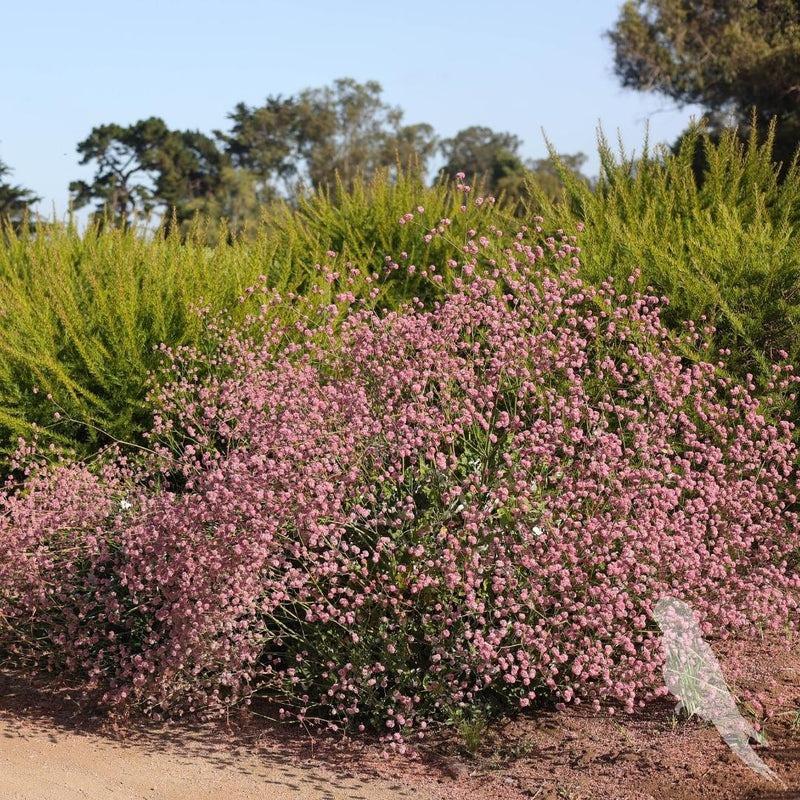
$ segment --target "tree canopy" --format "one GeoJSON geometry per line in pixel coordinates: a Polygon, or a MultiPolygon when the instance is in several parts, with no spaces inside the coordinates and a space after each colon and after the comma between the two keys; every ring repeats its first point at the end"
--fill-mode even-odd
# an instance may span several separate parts
{"type": "Polygon", "coordinates": [[[0,159],[0,230],[4,224],[10,224],[16,228],[22,223],[30,205],[41,199],[30,190],[10,183],[7,179],[13,171],[0,159]]]}
{"type": "Polygon", "coordinates": [[[527,170],[518,152],[522,142],[516,135],[506,132],[498,132],[486,126],[472,126],[459,131],[454,137],[443,140],[440,144],[440,150],[446,161],[442,171],[451,178],[462,172],[471,178],[475,175],[483,177],[486,192],[498,193],[516,178],[520,180],[527,170]]]}
{"type": "MultiPolygon", "coordinates": [[[[228,131],[215,130],[211,136],[197,131],[172,131],[162,119],[154,116],[130,125],[106,124],[95,127],[78,148],[82,164],[94,164],[96,173],[91,181],[73,181],[70,186],[76,208],[94,204],[95,213],[117,224],[128,225],[135,216],[159,212],[185,227],[197,212],[212,218],[225,217],[234,229],[245,222],[258,220],[263,206],[279,199],[293,199],[306,190],[350,189],[358,178],[369,180],[380,171],[396,174],[398,168],[424,178],[429,172],[430,163],[437,151],[445,157],[444,174],[452,177],[459,172],[480,176],[486,191],[521,199],[530,175],[540,176],[546,192],[551,194],[560,188],[559,177],[544,161],[524,162],[519,153],[522,142],[516,135],[482,126],[472,126],[441,142],[429,123],[404,124],[402,110],[383,101],[381,85],[373,80],[363,84],[345,77],[326,87],[306,89],[291,97],[269,96],[261,107],[238,103],[228,117],[231,123],[228,131]]],[[[583,155],[564,156],[564,161],[579,170],[583,155]]]]}
{"type": "Polygon", "coordinates": [[[154,191],[153,174],[157,168],[156,152],[170,134],[165,122],[155,116],[126,127],[116,124],[106,124],[94,127],[88,137],[77,145],[81,165],[96,163],[95,177],[91,184],[84,181],[73,181],[69,186],[75,208],[81,208],[95,201],[97,213],[109,213],[116,222],[126,223],[135,212],[149,214],[157,203],[154,191]]]}
{"type": "Polygon", "coordinates": [[[111,124],[95,127],[87,138],[78,145],[82,164],[95,163],[96,171],[92,182],[74,181],[70,185],[75,207],[80,208],[94,202],[96,214],[109,216],[114,223],[128,225],[135,215],[147,215],[155,211],[175,215],[179,223],[187,222],[196,212],[220,214],[231,205],[225,203],[231,196],[242,192],[241,180],[233,168],[229,156],[219,149],[214,139],[198,131],[173,131],[157,116],[126,126],[111,124]]]}
{"type": "Polygon", "coordinates": [[[625,87],[660,93],[681,105],[698,104],[706,108],[712,131],[718,131],[732,120],[745,128],[755,108],[758,127],[765,127],[774,116],[778,121],[775,149],[775,158],[788,163],[800,142],[800,2],[796,0],[626,0],[615,26],[608,34],[614,46],[615,72],[625,87]]]}
{"type": "Polygon", "coordinates": [[[256,176],[263,201],[269,199],[282,187],[285,192],[294,192],[299,184],[312,188],[333,187],[339,179],[348,188],[357,175],[369,180],[378,169],[394,167],[398,163],[425,172],[428,160],[435,150],[436,138],[432,127],[425,123],[403,125],[403,111],[382,101],[380,84],[371,80],[363,85],[350,78],[338,79],[330,86],[304,90],[294,97],[269,96],[263,106],[251,108],[240,102],[229,116],[233,124],[230,133],[216,132],[235,164],[252,172],[256,176]]]}

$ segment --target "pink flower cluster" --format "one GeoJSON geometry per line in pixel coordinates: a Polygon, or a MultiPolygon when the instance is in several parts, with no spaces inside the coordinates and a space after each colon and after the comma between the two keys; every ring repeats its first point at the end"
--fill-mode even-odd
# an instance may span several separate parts
{"type": "MultiPolygon", "coordinates": [[[[113,453],[102,470],[81,464],[35,465],[25,483],[0,495],[0,648],[17,660],[81,673],[113,703],[133,703],[158,711],[211,713],[258,693],[279,701],[286,715],[338,727],[369,723],[395,742],[422,735],[430,721],[529,706],[540,700],[634,707],[665,691],[653,607],[664,594],[684,598],[718,636],[753,625],[793,625],[798,577],[787,564],[797,554],[797,479],[790,423],[765,417],[761,403],[711,365],[687,359],[660,320],[661,299],[644,294],[621,295],[610,282],[593,289],[578,278],[577,248],[570,236],[531,240],[532,231],[509,235],[496,230],[468,241],[455,290],[428,309],[416,303],[382,316],[355,302],[337,327],[331,317],[282,323],[257,314],[239,331],[209,322],[212,348],[166,351],[165,381],[154,394],[153,455],[135,467],[113,453]]],[[[777,366],[775,386],[791,388],[790,370],[777,366]]],[[[684,346],[700,337],[689,324],[684,346]]]]}

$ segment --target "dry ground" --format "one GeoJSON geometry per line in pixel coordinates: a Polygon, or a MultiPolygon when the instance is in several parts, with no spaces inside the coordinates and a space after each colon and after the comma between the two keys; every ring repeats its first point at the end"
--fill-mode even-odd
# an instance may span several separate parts
{"type": "Polygon", "coordinates": [[[766,687],[771,677],[777,682],[768,690],[774,697],[783,696],[783,715],[774,717],[765,728],[772,747],[757,749],[764,760],[778,773],[785,785],[771,784],[752,773],[733,756],[710,723],[674,720],[672,702],[660,702],[632,716],[597,714],[575,708],[562,713],[543,712],[493,725],[481,735],[478,756],[470,756],[452,735],[428,742],[415,757],[382,757],[380,745],[368,742],[312,741],[304,734],[244,713],[224,721],[196,725],[130,720],[120,724],[94,713],[72,691],[45,683],[33,684],[10,672],[0,675],[0,797],[4,800],[133,800],[237,800],[247,798],[310,800],[523,800],[667,800],[800,798],[800,718],[792,713],[800,708],[800,644],[792,648],[775,638],[746,646],[747,671],[740,685],[752,689],[766,687]]]}

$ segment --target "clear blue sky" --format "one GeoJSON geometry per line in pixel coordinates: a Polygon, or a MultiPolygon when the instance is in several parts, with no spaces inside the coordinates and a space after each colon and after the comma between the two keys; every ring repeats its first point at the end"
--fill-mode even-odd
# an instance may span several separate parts
{"type": "Polygon", "coordinates": [[[612,142],[619,131],[627,149],[640,149],[649,117],[651,142],[674,140],[697,109],[677,109],[663,98],[622,89],[614,76],[611,43],[601,35],[614,24],[621,3],[616,0],[528,0],[439,2],[360,0],[227,0],[137,0],[127,3],[40,0],[34,3],[6,3],[0,37],[0,156],[14,171],[11,179],[43,196],[42,211],[66,210],[69,180],[91,177],[91,168],[79,166],[75,147],[97,124],[128,124],[149,116],[160,116],[174,129],[228,129],[227,115],[239,101],[258,106],[269,94],[291,95],[307,87],[321,87],[340,77],[380,81],[386,101],[405,110],[405,123],[428,122],[445,138],[470,125],[485,125],[523,138],[523,156],[537,158],[547,155],[541,128],[561,153],[585,152],[590,158],[585,172],[597,173],[596,128],[599,121],[612,142]]]}

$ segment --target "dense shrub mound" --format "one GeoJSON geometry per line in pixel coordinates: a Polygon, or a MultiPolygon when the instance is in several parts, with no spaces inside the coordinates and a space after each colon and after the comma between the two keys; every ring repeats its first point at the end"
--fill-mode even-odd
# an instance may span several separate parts
{"type": "MultiPolygon", "coordinates": [[[[622,281],[636,269],[641,269],[643,279],[672,300],[664,319],[668,327],[679,328],[682,320],[707,317],[715,327],[712,339],[717,348],[731,349],[725,368],[742,381],[751,372],[761,387],[769,382],[769,365],[783,349],[795,365],[800,359],[800,308],[798,284],[800,273],[800,157],[781,166],[772,159],[776,132],[774,124],[765,132],[752,125],[746,146],[735,128],[725,130],[716,143],[697,126],[684,136],[676,154],[661,146],[651,150],[645,140],[639,156],[615,155],[601,134],[598,151],[601,164],[597,185],[591,188],[561,169],[567,187],[565,203],[554,202],[538,192],[532,205],[552,224],[567,229],[584,222],[587,234],[582,240],[582,277],[591,284],[612,275],[622,281]]],[[[792,421],[800,421],[800,405],[794,405],[792,421]]]]}
{"type": "MultiPolygon", "coordinates": [[[[435,290],[449,287],[450,271],[445,262],[453,239],[464,242],[465,232],[488,218],[502,228],[507,217],[499,203],[463,206],[465,193],[445,180],[426,188],[419,178],[401,174],[392,179],[383,172],[370,181],[357,180],[347,192],[341,186],[331,194],[322,191],[297,198],[298,208],[266,207],[262,225],[239,238],[220,221],[200,220],[184,235],[169,224],[153,232],[133,226],[121,229],[91,226],[81,233],[76,226],[54,223],[17,237],[10,234],[0,249],[0,454],[8,458],[20,436],[30,438],[36,425],[41,443],[74,449],[79,457],[90,457],[114,439],[142,444],[142,435],[153,423],[146,403],[147,373],[158,365],[152,348],[163,342],[172,347],[198,343],[203,331],[193,305],[242,312],[235,300],[263,273],[272,288],[314,297],[321,302],[342,286],[365,298],[375,286],[372,275],[382,270],[390,253],[404,263],[441,265],[443,288],[428,282],[419,274],[393,273],[380,283],[374,302],[395,309],[415,296],[425,299],[435,290]],[[448,237],[419,236],[418,225],[397,225],[398,217],[421,202],[435,218],[453,218],[448,237]],[[314,267],[321,262],[342,274],[328,284],[314,267]],[[52,426],[52,406],[46,396],[53,395],[63,412],[59,426],[52,426]],[[212,248],[205,246],[210,229],[218,229],[218,243],[212,248]]],[[[279,317],[285,306],[275,306],[272,310],[279,317]]],[[[7,474],[0,462],[0,481],[7,474]]]]}
{"type": "MultiPolygon", "coordinates": [[[[547,700],[637,705],[664,691],[653,606],[666,593],[688,601],[703,620],[703,632],[723,635],[748,625],[792,626],[797,580],[786,564],[797,547],[794,453],[789,422],[769,422],[748,389],[718,375],[713,365],[683,359],[660,320],[661,300],[646,294],[624,295],[607,282],[594,289],[578,280],[575,239],[543,240],[525,230],[513,238],[496,231],[470,236],[454,291],[429,308],[414,304],[379,315],[342,294],[330,315],[350,307],[337,332],[318,319],[284,323],[268,310],[282,298],[254,289],[263,310],[237,329],[209,320],[210,345],[166,351],[168,381],[152,399],[156,411],[151,456],[135,466],[116,456],[97,465],[30,463],[27,481],[0,497],[0,647],[14,660],[83,674],[114,703],[133,703],[156,710],[213,712],[258,693],[280,701],[288,714],[341,726],[373,725],[395,740],[420,734],[431,720],[478,717],[547,700]]],[[[791,369],[774,367],[777,388],[791,389],[791,369]]],[[[701,338],[689,325],[686,340],[701,338]]]]}

